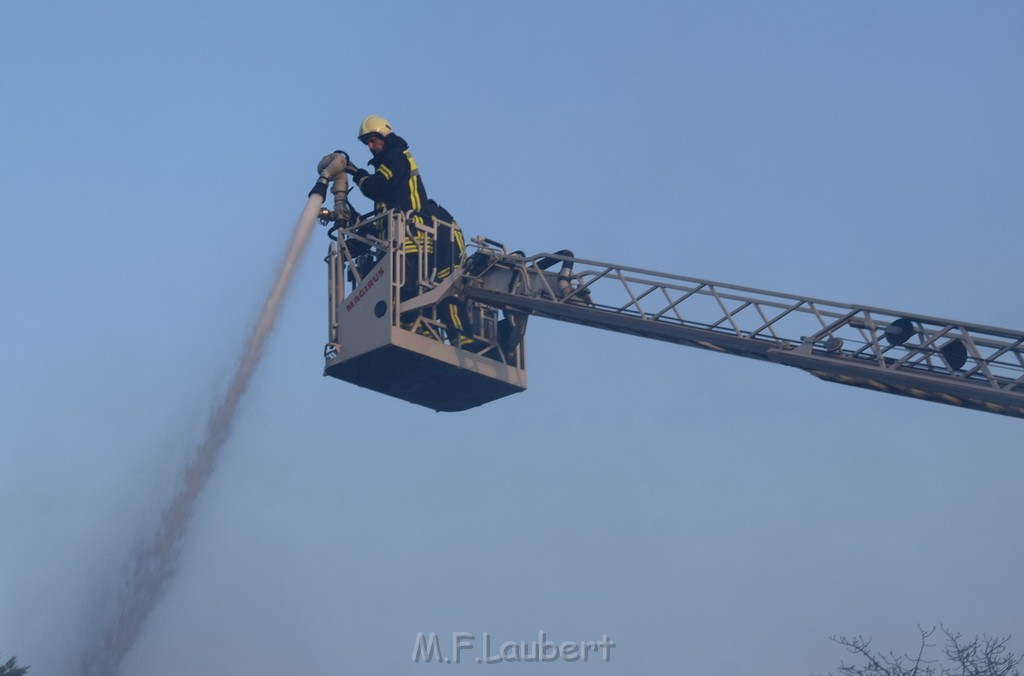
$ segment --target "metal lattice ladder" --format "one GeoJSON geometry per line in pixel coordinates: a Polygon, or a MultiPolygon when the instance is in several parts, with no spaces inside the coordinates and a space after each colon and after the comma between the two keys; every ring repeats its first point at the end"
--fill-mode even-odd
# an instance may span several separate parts
{"type": "Polygon", "coordinates": [[[1024,332],[866,306],[846,304],[576,258],[569,252],[529,256],[510,254],[494,241],[476,238],[478,250],[463,276],[464,296],[504,309],[660,340],[794,366],[826,380],[1016,417],[1024,417],[1024,332]],[[558,273],[548,270],[560,263],[558,273]]]}

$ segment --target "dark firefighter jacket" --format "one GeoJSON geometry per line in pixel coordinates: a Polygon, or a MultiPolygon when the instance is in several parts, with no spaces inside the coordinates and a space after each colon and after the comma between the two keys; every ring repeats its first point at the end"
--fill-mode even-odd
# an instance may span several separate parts
{"type": "MultiPolygon", "coordinates": [[[[436,239],[427,240],[423,232],[414,230],[407,232],[403,245],[406,255],[406,285],[403,289],[403,299],[416,293],[421,272],[418,267],[418,256],[410,255],[424,250],[432,264],[436,266],[437,279],[447,278],[460,263],[465,254],[463,235],[449,212],[428,197],[416,163],[405,140],[395,134],[390,134],[385,139],[385,146],[369,163],[377,170],[372,174],[362,169],[353,174],[353,180],[365,197],[374,200],[376,210],[391,209],[414,212],[412,220],[417,223],[425,223],[424,216],[438,218],[444,225],[438,225],[436,239]]],[[[463,347],[474,345],[476,341],[466,334],[463,319],[466,311],[462,304],[452,300],[446,300],[440,317],[452,335],[457,335],[458,346],[463,347]]]]}
{"type": "Polygon", "coordinates": [[[427,194],[416,163],[405,140],[395,134],[390,134],[385,139],[385,144],[381,152],[370,160],[370,165],[375,168],[375,173],[371,174],[361,168],[353,177],[354,181],[365,196],[374,201],[376,209],[393,209],[403,211],[423,211],[427,203],[427,194]]]}

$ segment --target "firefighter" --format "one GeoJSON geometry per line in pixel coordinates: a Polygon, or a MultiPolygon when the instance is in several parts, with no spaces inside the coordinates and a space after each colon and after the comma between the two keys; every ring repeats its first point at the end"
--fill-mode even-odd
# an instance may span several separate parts
{"type": "Polygon", "coordinates": [[[394,209],[400,211],[422,212],[427,204],[427,195],[418,167],[406,141],[393,132],[391,125],[383,117],[372,115],[365,118],[360,126],[358,139],[369,148],[373,156],[369,164],[376,169],[372,175],[364,169],[351,167],[354,182],[366,197],[373,200],[377,209],[394,209]]]}
{"type": "MultiPolygon", "coordinates": [[[[369,163],[375,170],[373,174],[349,164],[346,170],[353,175],[353,181],[367,198],[373,200],[376,211],[388,209],[411,213],[410,218],[414,224],[424,224],[422,213],[428,199],[418,167],[406,141],[394,133],[390,123],[383,117],[371,115],[363,119],[359,129],[358,139],[369,148],[373,156],[369,163]]],[[[406,262],[406,282],[401,291],[401,299],[404,301],[418,294],[418,287],[420,251],[423,250],[424,258],[430,260],[433,250],[433,241],[428,241],[423,231],[412,225],[403,242],[406,262]]]]}
{"type": "MultiPolygon", "coordinates": [[[[352,174],[354,183],[367,198],[372,199],[376,210],[392,209],[409,213],[413,224],[424,224],[431,216],[443,223],[438,229],[436,240],[427,238],[424,232],[412,226],[403,242],[406,264],[406,282],[401,291],[401,301],[411,298],[419,292],[420,252],[430,268],[436,263],[438,281],[446,278],[461,262],[466,252],[463,235],[449,212],[428,197],[420,171],[406,141],[395,133],[389,122],[383,117],[370,115],[362,120],[357,139],[369,148],[373,156],[369,163],[375,170],[372,174],[349,163],[344,170],[352,174]]],[[[465,321],[466,316],[465,305],[449,298],[438,307],[438,318],[446,325],[450,342],[466,349],[482,348],[468,336],[471,332],[465,321]]],[[[411,323],[416,317],[403,317],[403,324],[411,323]]]]}

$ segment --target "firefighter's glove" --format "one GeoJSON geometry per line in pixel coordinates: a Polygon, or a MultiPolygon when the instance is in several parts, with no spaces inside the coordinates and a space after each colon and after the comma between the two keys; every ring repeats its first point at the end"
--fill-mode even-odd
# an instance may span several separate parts
{"type": "Polygon", "coordinates": [[[349,158],[347,154],[339,150],[323,157],[318,164],[317,169],[318,174],[332,180],[346,171],[349,164],[349,158]]]}
{"type": "Polygon", "coordinates": [[[326,200],[326,196],[328,180],[325,176],[320,176],[308,194],[308,198],[318,194],[322,200],[326,200]]]}
{"type": "Polygon", "coordinates": [[[369,177],[371,175],[364,169],[359,168],[353,174],[353,182],[358,186],[360,182],[365,178],[369,177]]]}

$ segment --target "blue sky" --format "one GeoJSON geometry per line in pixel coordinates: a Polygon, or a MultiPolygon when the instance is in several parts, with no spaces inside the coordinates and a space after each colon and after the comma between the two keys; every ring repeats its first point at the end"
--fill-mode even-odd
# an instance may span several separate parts
{"type": "MultiPolygon", "coordinates": [[[[529,253],[568,248],[588,258],[794,293],[1018,328],[1024,326],[1020,257],[1024,242],[1024,6],[1010,2],[761,2],[277,3],[4,3],[0,11],[2,83],[0,291],[4,309],[0,420],[0,516],[6,552],[0,565],[0,658],[15,653],[38,674],[70,674],[120,585],[133,547],[148,534],[233,367],[324,153],[340,147],[367,161],[355,131],[366,113],[385,115],[412,146],[431,194],[454,213],[469,235],[486,235],[529,253]]],[[[492,634],[495,641],[534,639],[542,629],[557,641],[615,640],[609,663],[443,667],[464,672],[780,674],[826,672],[845,656],[830,634],[870,634],[880,649],[910,650],[919,624],[1007,636],[1023,651],[1022,421],[826,384],[795,370],[538,320],[530,323],[528,392],[461,414],[436,414],[320,376],[326,331],[324,233],[318,232],[298,271],[285,310],[183,547],[177,574],[124,667],[123,674],[418,673],[439,669],[409,660],[417,632],[492,634]]]]}

